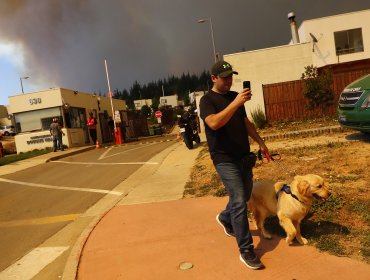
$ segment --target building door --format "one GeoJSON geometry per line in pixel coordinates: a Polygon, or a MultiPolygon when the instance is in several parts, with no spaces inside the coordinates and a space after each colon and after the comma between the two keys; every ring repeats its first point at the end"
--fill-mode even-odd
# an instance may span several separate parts
{"type": "Polygon", "coordinates": [[[105,143],[112,142],[112,135],[108,124],[108,120],[106,117],[107,114],[101,113],[99,113],[99,119],[100,129],[102,137],[102,142],[105,143]]]}

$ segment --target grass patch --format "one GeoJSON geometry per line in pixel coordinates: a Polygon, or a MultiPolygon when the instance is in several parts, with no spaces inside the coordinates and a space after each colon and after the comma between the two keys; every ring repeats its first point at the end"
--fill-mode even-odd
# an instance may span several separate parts
{"type": "Polygon", "coordinates": [[[346,255],[346,251],[345,249],[340,243],[339,237],[335,235],[323,235],[317,240],[316,245],[316,247],[321,251],[325,251],[337,256],[344,256],[346,255]]]}
{"type": "Polygon", "coordinates": [[[361,255],[368,261],[366,262],[370,262],[370,232],[365,232],[363,237],[361,241],[362,248],[360,250],[361,255]]]}
{"type": "Polygon", "coordinates": [[[259,105],[256,109],[251,112],[251,116],[254,124],[256,127],[256,128],[261,129],[265,127],[267,123],[267,120],[265,115],[263,111],[259,105]]]}
{"type": "Polygon", "coordinates": [[[340,196],[333,196],[333,195],[329,197],[325,203],[315,200],[313,201],[311,211],[310,209],[311,215],[315,212],[315,215],[321,217],[319,218],[328,219],[332,219],[334,214],[335,216],[337,212],[337,211],[344,207],[345,203],[346,202],[344,198],[340,196]]]}
{"type": "Polygon", "coordinates": [[[46,148],[41,150],[36,149],[32,151],[22,153],[11,155],[1,158],[0,159],[0,166],[3,166],[12,163],[22,160],[35,157],[41,155],[46,154],[51,152],[53,150],[50,148],[46,148]]]}
{"type": "Polygon", "coordinates": [[[352,212],[352,211],[355,212],[364,219],[367,224],[370,225],[370,210],[369,212],[370,206],[370,201],[366,201],[359,199],[356,200],[356,201],[348,206],[348,210],[352,212]]]}
{"type": "Polygon", "coordinates": [[[214,196],[217,197],[222,197],[227,196],[227,192],[225,188],[223,187],[221,188],[219,188],[215,191],[214,196]]]}

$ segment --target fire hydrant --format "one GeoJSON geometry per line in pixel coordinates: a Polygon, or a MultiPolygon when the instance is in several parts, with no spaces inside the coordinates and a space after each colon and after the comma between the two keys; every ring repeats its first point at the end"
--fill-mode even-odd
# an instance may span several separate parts
{"type": "Polygon", "coordinates": [[[0,158],[3,157],[3,149],[4,151],[3,147],[2,142],[0,142],[0,158]]]}

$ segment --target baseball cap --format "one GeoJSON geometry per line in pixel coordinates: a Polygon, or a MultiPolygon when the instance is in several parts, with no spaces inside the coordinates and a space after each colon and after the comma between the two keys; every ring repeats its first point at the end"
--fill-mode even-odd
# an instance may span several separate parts
{"type": "Polygon", "coordinates": [[[218,61],[213,65],[211,70],[211,74],[215,76],[219,76],[223,78],[224,78],[232,74],[238,74],[238,72],[234,71],[229,63],[225,61],[218,61]]]}

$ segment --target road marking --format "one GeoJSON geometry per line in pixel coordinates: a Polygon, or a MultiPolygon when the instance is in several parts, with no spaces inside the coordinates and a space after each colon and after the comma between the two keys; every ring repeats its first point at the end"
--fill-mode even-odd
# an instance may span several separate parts
{"type": "Polygon", "coordinates": [[[27,280],[31,279],[35,276],[45,267],[52,262],[64,252],[69,248],[68,246],[66,247],[40,247],[36,248],[23,257],[15,263],[10,266],[1,272],[0,273],[0,280],[5,280],[9,279],[16,280],[27,280]]]}
{"type": "MultiPolygon", "coordinates": [[[[145,148],[152,145],[156,144],[158,143],[151,143],[149,144],[144,147],[142,146],[134,148],[128,150],[113,154],[114,155],[105,156],[104,158],[114,157],[115,156],[129,152],[130,152],[134,150],[145,148]]],[[[103,154],[102,156],[98,159],[102,159],[103,154]]]]}
{"type": "Polygon", "coordinates": [[[70,214],[68,215],[64,215],[49,217],[38,218],[21,220],[10,221],[4,222],[0,222],[0,228],[13,227],[19,226],[40,225],[56,223],[76,220],[81,214],[70,214]]]}
{"type": "Polygon", "coordinates": [[[53,163],[63,163],[79,165],[146,165],[144,164],[151,165],[156,165],[159,163],[155,162],[136,162],[118,163],[105,163],[87,162],[75,162],[63,161],[57,160],[59,161],[53,161],[53,163]]]}
{"type": "Polygon", "coordinates": [[[34,187],[51,189],[56,190],[60,190],[77,191],[84,192],[101,193],[106,194],[120,196],[124,194],[121,192],[113,191],[98,189],[84,188],[64,187],[41,184],[40,184],[11,180],[3,178],[0,178],[0,181],[6,182],[8,183],[21,185],[34,187]]]}
{"type": "Polygon", "coordinates": [[[108,154],[112,149],[112,147],[108,148],[98,159],[99,160],[103,159],[107,153],[108,154]]]}

